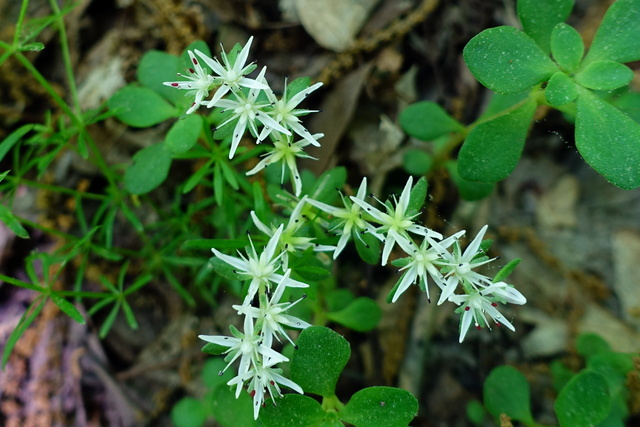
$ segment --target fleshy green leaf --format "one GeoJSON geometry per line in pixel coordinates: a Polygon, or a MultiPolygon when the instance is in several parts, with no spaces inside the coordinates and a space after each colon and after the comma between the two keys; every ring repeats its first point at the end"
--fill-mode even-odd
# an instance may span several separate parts
{"type": "Polygon", "coordinates": [[[154,189],[164,182],[168,175],[172,160],[170,152],[165,148],[164,144],[155,144],[138,151],[133,157],[133,164],[128,167],[125,173],[124,181],[126,189],[133,194],[144,194],[154,189]]]}
{"type": "Polygon", "coordinates": [[[574,77],[576,82],[587,88],[595,90],[611,90],[619,88],[628,84],[633,78],[633,71],[625,65],[617,62],[606,60],[592,61],[587,65],[578,73],[574,77]]]}
{"type": "Polygon", "coordinates": [[[198,115],[189,115],[175,122],[168,132],[165,141],[166,148],[173,154],[184,153],[193,147],[197,142],[202,130],[202,117],[198,115]]]}
{"type": "Polygon", "coordinates": [[[597,354],[602,353],[611,352],[611,347],[603,338],[596,334],[592,333],[583,333],[578,336],[576,343],[576,349],[579,354],[587,359],[597,354]]]}
{"type": "Polygon", "coordinates": [[[253,404],[249,394],[245,392],[241,392],[237,400],[233,391],[225,384],[221,384],[213,388],[208,405],[217,423],[224,427],[255,427],[259,424],[253,419],[253,404]]]}
{"type": "Polygon", "coordinates": [[[545,97],[547,101],[551,106],[558,107],[573,101],[577,96],[577,90],[573,81],[565,74],[561,72],[556,72],[550,79],[545,90],[545,97]]]}
{"type": "Polygon", "coordinates": [[[426,197],[427,193],[428,184],[426,179],[423,175],[413,186],[411,190],[408,205],[406,211],[406,216],[412,216],[418,213],[422,208],[425,202],[426,197]]]}
{"type": "Polygon", "coordinates": [[[185,105],[190,102],[185,95],[188,91],[184,90],[180,90],[164,85],[163,82],[179,81],[186,80],[183,78],[179,78],[176,73],[184,70],[180,70],[178,57],[167,53],[155,50],[150,50],[143,55],[138,66],[137,73],[137,80],[144,86],[156,92],[177,105],[185,105]]]}
{"type": "Polygon", "coordinates": [[[52,301],[66,314],[78,323],[84,325],[85,321],[82,315],[74,305],[65,299],[54,293],[50,295],[52,301]]]}
{"type": "Polygon", "coordinates": [[[553,30],[551,34],[551,52],[555,61],[565,70],[570,72],[575,70],[580,63],[584,54],[584,44],[580,35],[574,28],[564,23],[559,23],[553,30]]]}
{"type": "Polygon", "coordinates": [[[640,24],[640,0],[618,0],[610,6],[600,25],[585,59],[586,63],[604,59],[624,63],[634,61],[640,59],[640,24]]]}
{"type": "Polygon", "coordinates": [[[529,126],[536,108],[535,100],[531,99],[508,113],[478,125],[469,133],[459,153],[458,170],[462,178],[471,181],[496,182],[507,177],[513,170],[517,164],[522,152],[529,126]]]}
{"type": "Polygon", "coordinates": [[[640,125],[623,113],[587,90],[580,88],[577,103],[576,128],[576,147],[587,163],[610,182],[615,185],[624,189],[631,189],[640,187],[640,125]]]}
{"type": "MultiPolygon", "coordinates": [[[[372,233],[362,233],[358,236],[353,235],[352,239],[355,243],[356,249],[362,260],[372,265],[377,265],[380,259],[380,242],[372,233]]],[[[357,233],[359,232],[353,229],[352,233],[357,233]]]]}
{"type": "Polygon", "coordinates": [[[171,410],[171,420],[176,427],[199,427],[203,425],[209,414],[204,402],[188,396],[181,399],[175,404],[171,410]]]}
{"type": "Polygon", "coordinates": [[[607,417],[611,404],[611,399],[609,394],[607,382],[603,375],[597,372],[589,370],[584,370],[569,381],[559,394],[554,405],[555,411],[561,427],[583,426],[596,425],[607,417]]]}
{"type": "MultiPolygon", "coordinates": [[[[209,342],[208,342],[200,349],[204,353],[209,354],[217,356],[221,355],[230,348],[228,347],[217,344],[209,342]]],[[[218,370],[221,371],[222,369],[218,370]]]]}
{"type": "Polygon", "coordinates": [[[291,380],[298,384],[306,393],[311,393],[327,397],[335,395],[335,386],[340,375],[350,356],[350,345],[342,336],[328,328],[320,326],[312,326],[302,331],[297,341],[298,348],[294,353],[291,363],[291,380]]]}
{"type": "Polygon", "coordinates": [[[343,325],[358,332],[365,332],[371,330],[376,327],[381,317],[381,311],[377,303],[370,298],[365,297],[361,297],[356,299],[345,308],[337,312],[331,312],[327,314],[328,319],[343,325]]]}
{"type": "Polygon", "coordinates": [[[412,149],[405,152],[403,156],[403,166],[407,172],[412,175],[426,175],[429,171],[433,163],[432,157],[429,154],[422,150],[412,149]]]}
{"type": "Polygon", "coordinates": [[[368,387],[355,393],[339,414],[341,419],[357,427],[406,427],[417,414],[418,410],[418,401],[412,394],[405,390],[391,387],[368,387]]]}
{"type": "Polygon", "coordinates": [[[492,193],[495,187],[494,183],[479,182],[464,180],[458,172],[458,161],[450,161],[452,162],[447,162],[446,167],[450,175],[452,180],[458,189],[461,198],[468,201],[475,201],[483,199],[492,193]]]}
{"type": "Polygon", "coordinates": [[[513,367],[504,365],[494,368],[485,381],[483,389],[483,397],[485,406],[494,418],[498,419],[502,413],[510,417],[528,424],[532,423],[532,417],[530,407],[530,392],[529,385],[523,374],[513,367]]]}
{"type": "Polygon", "coordinates": [[[399,116],[399,121],[402,128],[407,134],[417,139],[424,141],[430,141],[448,133],[462,130],[463,126],[449,115],[444,109],[434,102],[428,101],[421,101],[413,104],[404,109],[399,116]]]}
{"type": "Polygon", "coordinates": [[[276,406],[269,402],[260,410],[260,420],[264,423],[266,427],[305,427],[315,425],[323,420],[326,414],[319,403],[311,397],[297,394],[286,394],[280,399],[276,399],[276,406]]]}
{"type": "Polygon", "coordinates": [[[526,34],[534,40],[544,52],[549,53],[550,49],[550,40],[552,31],[557,24],[566,20],[569,16],[573,8],[574,0],[517,0],[517,12],[526,34]]]}
{"type": "Polygon", "coordinates": [[[536,44],[532,39],[522,32],[512,27],[502,26],[485,30],[470,40],[463,50],[464,59],[467,65],[477,80],[488,88],[502,94],[515,94],[528,89],[548,79],[557,69],[556,65],[551,60],[536,44]]]}
{"type": "Polygon", "coordinates": [[[107,102],[109,109],[113,111],[116,117],[126,124],[135,127],[148,127],[160,123],[169,118],[177,116],[177,110],[156,92],[148,88],[128,85],[116,92],[107,102]]]}
{"type": "Polygon", "coordinates": [[[300,92],[308,88],[311,82],[309,77],[301,77],[294,80],[287,85],[287,96],[285,101],[287,102],[294,96],[300,92]]]}

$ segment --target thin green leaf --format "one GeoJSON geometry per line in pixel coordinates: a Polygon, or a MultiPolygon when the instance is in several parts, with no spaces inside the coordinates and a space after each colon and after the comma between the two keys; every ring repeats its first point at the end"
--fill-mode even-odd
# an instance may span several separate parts
{"type": "Polygon", "coordinates": [[[31,124],[27,124],[29,125],[24,125],[14,131],[5,138],[0,144],[0,161],[4,159],[5,155],[10,151],[13,146],[17,143],[29,132],[33,129],[35,125],[31,124]]]}
{"type": "Polygon", "coordinates": [[[107,336],[118,314],[121,305],[121,301],[117,300],[113,306],[110,312],[106,318],[103,324],[100,328],[99,332],[99,336],[102,340],[107,336]]]}
{"type": "Polygon", "coordinates": [[[74,320],[80,324],[84,325],[85,321],[82,315],[74,305],[65,299],[61,297],[55,293],[51,293],[50,296],[52,301],[66,314],[74,320]]]}
{"type": "Polygon", "coordinates": [[[20,223],[9,209],[5,205],[0,204],[0,220],[16,235],[21,238],[28,239],[29,235],[27,231],[20,223]]]}
{"type": "Polygon", "coordinates": [[[8,338],[4,346],[2,361],[2,370],[5,367],[10,355],[18,340],[39,314],[44,306],[47,300],[46,296],[40,295],[31,303],[8,338]]]}
{"type": "Polygon", "coordinates": [[[125,315],[126,320],[131,329],[136,330],[139,328],[138,324],[136,320],[133,312],[130,306],[127,302],[127,301],[123,299],[122,302],[122,308],[125,315]]]}

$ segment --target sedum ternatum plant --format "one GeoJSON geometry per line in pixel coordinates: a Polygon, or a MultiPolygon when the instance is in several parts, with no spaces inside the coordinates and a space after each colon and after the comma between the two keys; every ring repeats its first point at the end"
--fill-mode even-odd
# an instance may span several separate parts
{"type": "MultiPolygon", "coordinates": [[[[248,133],[258,148],[266,147],[261,161],[245,175],[254,175],[274,163],[282,179],[289,173],[293,193],[279,192],[275,197],[287,210],[276,219],[264,220],[254,209],[250,213],[251,220],[261,235],[249,238],[249,248],[230,254],[214,247],[210,266],[221,276],[243,283],[242,304],[232,306],[242,319],[242,330],[230,324],[231,335],[199,335],[207,343],[202,351],[225,355],[226,365],[220,372],[221,376],[239,360],[235,374],[226,384],[233,387],[237,399],[245,389],[252,398],[253,416],[269,425],[285,425],[277,420],[294,418],[306,426],[341,420],[357,425],[405,425],[416,415],[415,398],[403,390],[390,388],[364,389],[345,405],[335,398],[336,379],[348,358],[348,343],[336,334],[288,313],[306,294],[292,301],[285,297],[297,289],[318,291],[317,274],[328,275],[328,267],[352,240],[365,261],[386,265],[394,248],[404,251],[407,257],[391,261],[400,273],[397,284],[389,294],[389,301],[394,302],[412,285],[417,285],[430,301],[430,286],[440,289],[438,305],[449,302],[455,305],[460,316],[459,342],[463,341],[471,325],[478,329],[495,325],[516,329],[497,308],[502,304],[525,304],[525,297],[504,280],[519,260],[509,263],[494,277],[488,277],[476,269],[494,260],[486,256],[490,241],[482,240],[488,227],[484,226],[463,251],[460,241],[464,230],[445,238],[439,233],[420,224],[419,215],[427,194],[427,182],[423,176],[415,183],[410,176],[400,195],[391,197],[385,202],[376,198],[369,200],[366,177],[362,181],[356,194],[351,196],[340,195],[340,205],[331,204],[334,194],[325,190],[336,187],[338,170],[331,170],[317,180],[313,187],[306,186],[296,165],[296,158],[310,158],[303,152],[306,145],[318,145],[322,134],[312,134],[304,127],[301,117],[317,111],[298,108],[299,104],[322,84],[309,85],[309,79],[298,79],[286,85],[281,99],[276,96],[265,78],[266,67],[262,67],[255,78],[248,77],[258,66],[247,63],[251,41],[242,47],[238,45],[229,53],[221,52],[222,62],[196,49],[186,51],[191,64],[187,74],[177,74],[187,80],[165,81],[165,86],[183,90],[190,103],[185,115],[194,114],[201,107],[220,109],[214,136],[222,139],[223,152],[232,160],[240,151],[240,142],[248,133]],[[323,404],[304,396],[283,395],[283,387],[301,394],[311,393],[323,396],[323,404]],[[291,359],[278,350],[284,341],[295,346],[291,359]],[[285,329],[303,329],[296,345],[285,329]],[[337,353],[339,363],[331,369],[322,368],[333,359],[332,353],[337,353]],[[280,365],[291,360],[291,377],[285,375],[280,365]],[[366,404],[367,399],[397,403],[382,406],[366,404]],[[325,232],[339,236],[336,245],[328,244],[325,232]],[[307,264],[320,261],[320,266],[309,275],[307,264]],[[371,421],[370,416],[375,407],[379,420],[371,421]],[[267,243],[257,247],[258,238],[267,243]],[[331,257],[316,255],[327,252],[331,257]],[[261,417],[263,409],[268,415],[261,417]]],[[[128,120],[129,110],[119,116],[128,120]]],[[[112,108],[120,108],[113,100],[112,108]]]]}
{"type": "MultiPolygon", "coordinates": [[[[0,159],[12,166],[0,175],[3,197],[0,218],[17,235],[27,239],[32,228],[56,237],[60,243],[53,253],[33,253],[26,259],[24,280],[0,274],[2,281],[32,291],[37,295],[6,342],[2,361],[4,367],[17,341],[49,301],[80,323],[105,311],[97,333],[106,337],[120,311],[133,330],[139,326],[128,298],[154,280],[166,283],[192,308],[202,301],[213,307],[222,288],[231,295],[234,315],[225,331],[198,331],[205,353],[220,356],[207,363],[205,375],[210,389],[202,400],[183,399],[171,413],[176,425],[200,425],[212,414],[222,425],[313,426],[407,426],[418,412],[418,400],[404,389],[376,386],[356,391],[345,403],[338,398],[337,383],[352,353],[347,339],[325,326],[331,322],[362,333],[374,329],[382,314],[374,298],[357,297],[334,276],[334,266],[352,247],[364,262],[397,271],[397,281],[386,297],[389,304],[409,297],[408,289],[415,285],[429,302],[459,315],[458,341],[462,343],[475,329],[516,328],[502,312],[506,304],[525,305],[527,298],[506,280],[520,260],[511,260],[491,277],[487,273],[497,260],[490,257],[486,224],[473,236],[462,230],[447,236],[420,223],[428,189],[426,174],[435,167],[446,167],[464,199],[480,199],[492,191],[494,183],[508,176],[517,164],[531,122],[539,106],[557,108],[576,123],[576,146],[587,162],[608,180],[624,189],[640,187],[640,126],[628,113],[639,99],[626,90],[634,74],[623,64],[640,59],[640,0],[619,0],[610,7],[587,53],[579,33],[563,22],[572,10],[573,0],[518,1],[518,12],[524,31],[509,27],[488,28],[470,41],[462,54],[473,75],[496,94],[479,119],[465,127],[433,102],[422,102],[405,109],[399,123],[413,138],[436,143],[406,160],[405,166],[411,173],[398,193],[379,198],[369,193],[367,176],[351,192],[344,167],[334,167],[317,176],[299,167],[299,159],[314,160],[305,150],[309,146],[321,147],[323,133],[311,133],[305,125],[306,116],[319,112],[304,104],[307,97],[322,87],[308,78],[284,79],[283,90],[273,90],[267,69],[250,61],[253,38],[215,57],[204,42],[194,41],[179,57],[158,51],[147,52],[138,64],[137,81],[120,89],[97,111],[81,111],[69,55],[62,10],[51,0],[52,17],[24,31],[28,1],[24,0],[13,43],[0,42],[0,64],[12,56],[42,84],[62,113],[54,120],[21,126],[0,143],[0,159]],[[166,134],[137,151],[128,165],[110,165],[86,128],[113,116],[132,128],[164,127],[166,134]],[[73,228],[63,231],[35,223],[10,208],[23,187],[57,193],[74,200],[73,228]],[[63,100],[24,53],[45,48],[34,39],[48,25],[54,25],[60,36],[70,101],[63,100]],[[55,159],[65,155],[86,160],[106,179],[99,191],[79,184],[74,188],[40,182],[55,159]],[[85,289],[85,270],[95,261],[119,266],[113,274],[100,274],[95,288],[85,289]],[[114,230],[122,230],[139,240],[134,250],[120,243],[114,230]],[[73,265],[72,290],[58,288],[59,278],[73,265]],[[162,185],[165,207],[156,199],[162,185]]],[[[529,425],[536,425],[529,411],[527,382],[508,368],[487,379],[484,404],[494,417],[506,414],[529,425]],[[519,400],[501,390],[504,400],[490,398],[498,377],[516,384],[519,400]]],[[[556,408],[561,425],[574,425],[569,402],[618,392],[598,374],[577,374],[560,394],[556,408]]],[[[625,418],[601,404],[594,424],[609,416],[625,418]]],[[[629,373],[629,360],[623,357],[621,372],[629,373]]]]}

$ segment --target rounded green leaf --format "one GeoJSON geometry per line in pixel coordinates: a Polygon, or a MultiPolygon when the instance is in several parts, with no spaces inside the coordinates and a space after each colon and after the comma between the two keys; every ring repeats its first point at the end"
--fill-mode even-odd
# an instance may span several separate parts
{"type": "Polygon", "coordinates": [[[162,183],[167,178],[172,160],[171,154],[166,149],[163,144],[155,144],[138,151],[133,157],[133,164],[128,167],[125,173],[124,180],[125,187],[131,194],[144,194],[154,189],[162,183]]]}
{"type": "Polygon", "coordinates": [[[327,397],[335,395],[335,386],[340,375],[350,356],[350,345],[342,336],[328,328],[320,326],[312,326],[302,331],[297,341],[298,348],[294,353],[291,363],[291,380],[298,384],[307,393],[311,393],[327,397]]]}
{"type": "Polygon", "coordinates": [[[579,354],[588,359],[596,354],[610,352],[611,348],[609,344],[601,337],[594,333],[581,333],[578,337],[576,341],[576,349],[579,354]]]}
{"type": "Polygon", "coordinates": [[[376,265],[379,263],[381,251],[380,250],[380,242],[372,233],[360,233],[358,230],[352,229],[352,239],[355,243],[356,249],[361,259],[371,265],[376,265]]]}
{"type": "Polygon", "coordinates": [[[402,111],[399,117],[399,121],[402,128],[407,134],[417,139],[424,141],[430,141],[450,132],[454,132],[463,129],[463,126],[449,115],[444,109],[434,102],[427,101],[423,101],[412,104],[402,111]]]}
{"type": "Polygon", "coordinates": [[[416,149],[409,149],[403,156],[403,166],[408,173],[412,175],[425,175],[430,170],[433,163],[432,158],[429,154],[424,151],[416,149]]]}
{"type": "Polygon", "coordinates": [[[377,303],[370,298],[364,297],[359,297],[342,310],[335,312],[331,312],[326,315],[330,320],[336,322],[356,331],[363,332],[371,330],[376,327],[381,317],[381,311],[377,303]]]}
{"type": "Polygon", "coordinates": [[[597,372],[589,370],[585,370],[571,379],[561,391],[558,396],[554,405],[555,411],[561,427],[586,426],[596,425],[607,417],[611,404],[611,399],[609,394],[607,382],[603,375],[597,372]]]}
{"type": "Polygon", "coordinates": [[[148,127],[160,123],[169,118],[177,116],[177,110],[156,92],[148,88],[128,85],[116,92],[107,102],[109,109],[113,111],[116,117],[128,125],[135,127],[148,127]]]}
{"type": "Polygon", "coordinates": [[[502,413],[514,419],[527,423],[533,422],[530,407],[530,392],[529,385],[523,374],[513,367],[504,365],[494,368],[485,381],[483,388],[483,395],[485,407],[494,418],[498,419],[502,413]]]}
{"type": "Polygon", "coordinates": [[[310,397],[297,394],[286,394],[280,399],[276,399],[276,406],[270,402],[266,403],[265,407],[260,410],[260,419],[266,427],[306,427],[311,425],[315,425],[321,422],[325,416],[325,412],[317,401],[310,397]]]}
{"type": "Polygon", "coordinates": [[[573,8],[574,0],[517,0],[517,12],[526,34],[533,39],[544,52],[549,53],[550,47],[550,37],[555,26],[568,18],[573,8]]]}
{"type": "Polygon", "coordinates": [[[406,427],[417,414],[418,410],[418,401],[412,394],[405,390],[391,387],[369,387],[355,393],[339,414],[341,419],[357,427],[406,427]]]}
{"type": "Polygon", "coordinates": [[[580,72],[575,75],[576,82],[587,88],[597,90],[612,90],[627,85],[633,78],[633,71],[625,65],[617,62],[607,60],[593,61],[587,65],[580,72]]]}
{"type": "Polygon", "coordinates": [[[545,90],[545,98],[550,105],[554,107],[558,107],[573,101],[577,96],[577,90],[573,81],[565,74],[561,72],[557,72],[550,79],[545,90]]]}
{"type": "Polygon", "coordinates": [[[580,35],[574,28],[564,23],[559,23],[553,30],[551,34],[551,52],[554,59],[561,67],[567,71],[574,71],[578,66],[584,54],[584,44],[580,35]]]}
{"type": "Polygon", "coordinates": [[[254,420],[253,413],[253,401],[247,392],[241,392],[236,400],[235,393],[225,384],[215,386],[209,396],[208,407],[216,420],[222,427],[255,427],[258,423],[254,420]]]}
{"type": "Polygon", "coordinates": [[[185,95],[187,91],[183,90],[178,90],[169,86],[164,85],[163,82],[168,82],[185,79],[176,77],[177,72],[184,71],[179,69],[179,57],[167,53],[155,50],[150,50],[143,55],[138,66],[137,73],[137,80],[144,86],[160,94],[167,99],[178,105],[185,105],[190,102],[185,95]]]}
{"type": "Polygon", "coordinates": [[[610,6],[601,23],[585,59],[585,62],[589,62],[606,59],[622,63],[626,63],[640,59],[640,18],[640,0],[618,0],[610,6]]]}
{"type": "Polygon", "coordinates": [[[461,178],[458,172],[458,162],[454,161],[447,162],[446,167],[454,184],[458,189],[461,198],[468,201],[475,201],[483,199],[492,193],[495,187],[495,183],[468,181],[461,178]]]}
{"type": "Polygon", "coordinates": [[[557,69],[556,65],[551,60],[530,37],[513,27],[502,26],[485,30],[470,40],[463,50],[464,60],[476,79],[488,88],[502,94],[512,94],[524,91],[548,79],[557,69]]]}
{"type": "Polygon", "coordinates": [[[463,179],[471,181],[496,182],[508,176],[516,166],[521,155],[529,126],[536,108],[534,99],[530,99],[508,113],[478,125],[469,133],[459,153],[458,171],[463,179]]]}
{"type": "Polygon", "coordinates": [[[202,130],[202,117],[198,115],[188,115],[176,121],[167,134],[165,141],[166,148],[172,153],[175,154],[184,153],[193,147],[197,142],[202,130]]]}
{"type": "Polygon", "coordinates": [[[174,405],[171,411],[171,420],[176,427],[199,427],[203,425],[208,416],[208,412],[204,405],[204,402],[195,399],[191,397],[184,397],[174,405]]]}
{"type": "Polygon", "coordinates": [[[585,89],[580,89],[577,101],[576,129],[575,133],[576,141],[576,147],[587,163],[610,182],[623,189],[633,189],[640,186],[640,125],[622,112],[585,89]]]}

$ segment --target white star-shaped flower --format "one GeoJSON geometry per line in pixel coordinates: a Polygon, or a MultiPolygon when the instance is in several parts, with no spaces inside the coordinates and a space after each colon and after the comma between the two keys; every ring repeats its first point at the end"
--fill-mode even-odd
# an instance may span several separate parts
{"type": "Polygon", "coordinates": [[[279,302],[288,284],[291,271],[289,268],[284,275],[282,280],[276,288],[270,299],[266,299],[259,307],[235,305],[232,307],[244,315],[256,319],[256,326],[261,329],[260,333],[264,345],[270,348],[274,337],[281,343],[280,337],[285,337],[295,348],[295,345],[284,329],[284,327],[304,329],[312,325],[296,317],[286,314],[288,310],[304,298],[306,295],[299,299],[293,302],[279,302]]]}
{"type": "Polygon", "coordinates": [[[213,78],[215,84],[221,85],[217,90],[213,97],[207,104],[208,109],[218,105],[218,102],[231,90],[238,90],[242,87],[258,89],[264,90],[270,88],[264,82],[244,77],[255,68],[254,64],[245,65],[253,38],[254,37],[250,37],[247,43],[237,55],[232,65],[221,44],[221,56],[223,61],[222,65],[217,59],[213,59],[196,49],[195,52],[211,69],[215,75],[213,78]]]}
{"type": "Polygon", "coordinates": [[[476,330],[486,326],[490,329],[490,324],[485,315],[486,313],[498,326],[504,325],[511,330],[515,331],[514,327],[496,308],[498,304],[494,300],[495,298],[488,297],[492,292],[489,287],[480,291],[475,291],[470,294],[454,295],[450,296],[449,300],[462,307],[456,310],[456,312],[461,311],[463,312],[460,324],[460,335],[459,342],[463,341],[470,326],[473,320],[476,330]]]}
{"type": "Polygon", "coordinates": [[[408,232],[436,239],[442,239],[442,235],[423,226],[415,224],[413,218],[419,214],[407,215],[407,211],[410,198],[413,177],[410,176],[401,194],[399,199],[393,198],[395,206],[391,207],[384,203],[386,213],[379,210],[360,198],[352,196],[351,200],[359,205],[381,225],[376,230],[377,233],[386,233],[381,264],[386,265],[390,253],[392,249],[399,237],[404,237],[408,239],[408,232]]]}
{"type": "Polygon", "coordinates": [[[436,241],[429,237],[425,237],[418,248],[412,241],[400,236],[397,241],[399,245],[409,256],[402,261],[407,263],[399,271],[405,271],[399,281],[391,302],[395,302],[399,297],[410,285],[415,283],[420,280],[420,287],[425,290],[428,300],[430,301],[428,282],[429,275],[439,287],[443,287],[443,276],[438,267],[436,261],[440,260],[446,249],[454,243],[456,239],[466,232],[461,231],[440,241],[436,241]]]}
{"type": "Polygon", "coordinates": [[[468,246],[463,254],[457,241],[454,245],[452,252],[447,252],[443,253],[443,260],[436,263],[442,267],[446,267],[450,270],[445,274],[445,281],[442,286],[442,292],[437,305],[442,304],[446,299],[450,297],[461,282],[468,284],[477,290],[492,284],[492,279],[473,270],[473,269],[492,261],[496,258],[490,259],[485,256],[477,257],[480,254],[484,254],[480,248],[480,245],[488,227],[486,224],[478,233],[474,239],[468,246]]]}
{"type": "MultiPolygon", "coordinates": [[[[283,276],[278,273],[280,266],[280,260],[282,252],[276,253],[284,226],[285,225],[281,225],[272,236],[259,257],[250,238],[251,250],[245,257],[238,251],[239,258],[223,254],[214,248],[212,250],[215,256],[235,268],[235,273],[251,281],[247,295],[242,305],[248,305],[254,297],[258,290],[261,284],[269,289],[271,283],[278,283],[282,280],[283,276]]],[[[309,287],[305,283],[290,279],[287,286],[298,287],[309,287]]]]}
{"type": "MultiPolygon", "coordinates": [[[[353,233],[353,235],[361,239],[358,233],[365,232],[369,232],[375,236],[380,240],[384,238],[375,232],[375,227],[363,219],[362,214],[362,208],[359,204],[350,202],[352,201],[346,198],[340,193],[344,207],[335,207],[313,199],[307,198],[307,203],[340,220],[330,231],[340,233],[340,237],[333,255],[333,259],[336,259],[343,250],[353,233]]],[[[362,181],[355,197],[361,200],[365,199],[367,192],[367,180],[365,176],[362,181]]]]}
{"type": "Polygon", "coordinates": [[[240,362],[238,370],[238,376],[241,376],[248,372],[252,367],[258,366],[258,361],[260,356],[272,358],[279,362],[288,360],[287,358],[273,350],[268,346],[262,343],[260,335],[254,333],[253,317],[249,316],[245,316],[244,327],[244,332],[241,332],[232,326],[230,327],[233,337],[226,336],[204,335],[199,335],[199,338],[205,341],[228,348],[223,354],[227,355],[225,359],[229,361],[224,369],[220,372],[220,375],[226,371],[233,362],[240,358],[240,362]]]}
{"type": "Polygon", "coordinates": [[[184,96],[194,96],[194,101],[191,106],[187,111],[186,114],[190,114],[198,108],[201,104],[203,99],[207,97],[212,86],[214,78],[203,68],[195,57],[192,51],[188,51],[189,58],[193,64],[194,68],[188,69],[190,75],[185,75],[178,73],[178,76],[188,79],[188,81],[163,82],[164,85],[180,89],[189,90],[184,96]]]}
{"type": "MultiPolygon", "coordinates": [[[[317,159],[305,153],[304,148],[310,144],[308,140],[304,139],[291,143],[292,136],[280,135],[274,142],[274,147],[267,149],[267,153],[263,154],[263,159],[252,169],[245,174],[248,175],[253,175],[266,167],[274,163],[281,162],[282,172],[281,182],[283,182],[285,174],[284,171],[285,166],[288,167],[295,195],[299,196],[301,192],[302,186],[300,175],[297,167],[296,158],[305,158],[317,160],[317,159]]],[[[313,138],[318,139],[325,135],[320,133],[313,135],[313,138]]]]}
{"type": "MultiPolygon", "coordinates": [[[[285,78],[285,89],[282,98],[278,99],[270,89],[265,92],[273,108],[269,113],[275,120],[278,123],[287,128],[292,130],[310,144],[320,147],[320,145],[317,141],[317,135],[312,135],[300,122],[299,116],[317,112],[320,110],[295,109],[308,95],[317,89],[322,86],[322,82],[318,82],[299,92],[287,100],[287,78],[285,78]]],[[[263,140],[276,129],[265,127],[260,135],[259,140],[263,140]]]]}
{"type": "MultiPolygon", "coordinates": [[[[233,112],[231,116],[217,127],[220,128],[235,120],[237,120],[233,133],[229,156],[230,160],[234,155],[242,136],[248,127],[254,135],[258,135],[256,120],[264,125],[274,128],[283,133],[290,135],[290,132],[279,124],[262,110],[268,103],[258,103],[257,98],[261,90],[256,88],[251,88],[247,96],[240,92],[234,93],[236,100],[228,99],[222,99],[217,102],[217,106],[233,112]]],[[[266,68],[264,66],[260,73],[260,77],[264,75],[266,68]]]]}

